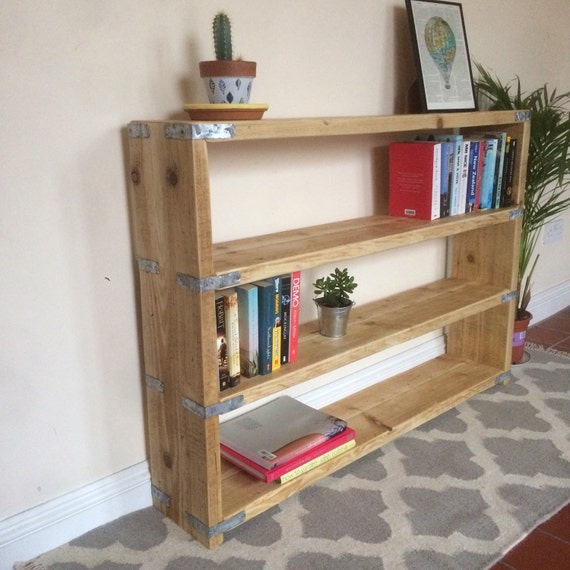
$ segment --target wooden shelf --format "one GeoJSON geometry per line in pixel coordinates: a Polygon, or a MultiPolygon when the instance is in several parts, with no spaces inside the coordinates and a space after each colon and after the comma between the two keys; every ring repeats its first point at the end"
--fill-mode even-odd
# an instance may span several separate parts
{"type": "Polygon", "coordinates": [[[325,408],[325,411],[343,418],[357,431],[357,444],[355,448],[303,475],[283,485],[259,481],[224,461],[222,478],[223,490],[224,516],[228,518],[242,512],[250,518],[281,502],[290,495],[308,486],[324,476],[345,466],[401,435],[454,407],[470,397],[494,385],[501,371],[492,367],[447,356],[441,356],[423,365],[379,383],[325,408]]]}
{"type": "Polygon", "coordinates": [[[240,275],[241,282],[246,283],[285,273],[292,269],[301,270],[331,262],[341,261],[430,240],[447,237],[474,229],[486,227],[509,221],[514,208],[489,210],[445,218],[431,222],[427,221],[386,216],[374,216],[343,221],[214,244],[214,267],[217,275],[236,273],[240,275]]]}
{"type": "MultiPolygon", "coordinates": [[[[206,139],[212,142],[246,141],[275,139],[382,134],[476,127],[483,125],[490,127],[512,124],[515,118],[514,111],[439,113],[431,114],[413,115],[300,118],[290,119],[264,119],[260,121],[241,121],[229,122],[230,128],[226,130],[226,136],[222,138],[215,138],[206,139]]],[[[208,123],[197,121],[190,121],[176,124],[203,125],[208,123]]]]}
{"type": "Polygon", "coordinates": [[[303,324],[300,328],[298,360],[270,374],[242,380],[238,387],[223,391],[220,395],[221,402],[243,395],[245,404],[267,396],[317,376],[440,328],[446,325],[501,305],[503,296],[510,291],[491,285],[484,285],[473,282],[450,278],[410,290],[354,308],[351,315],[349,334],[342,338],[330,339],[319,334],[317,321],[313,321],[303,324]]]}

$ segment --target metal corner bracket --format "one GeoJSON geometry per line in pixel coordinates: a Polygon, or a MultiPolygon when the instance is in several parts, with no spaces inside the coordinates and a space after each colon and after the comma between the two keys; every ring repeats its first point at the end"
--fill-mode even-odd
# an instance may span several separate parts
{"type": "Polygon", "coordinates": [[[139,270],[148,273],[155,274],[159,274],[159,263],[155,261],[141,258],[137,258],[137,263],[139,270]]]}
{"type": "Polygon", "coordinates": [[[224,140],[233,139],[235,132],[235,125],[230,123],[208,123],[204,124],[188,123],[169,123],[164,127],[165,138],[175,140],[224,140]]]}
{"type": "Polygon", "coordinates": [[[185,512],[185,518],[188,524],[200,532],[200,533],[208,538],[212,538],[234,528],[245,521],[246,516],[244,510],[235,515],[211,527],[207,526],[191,514],[185,512]]]}
{"type": "Polygon", "coordinates": [[[239,285],[241,280],[241,276],[240,272],[233,272],[226,274],[207,277],[199,279],[186,274],[177,273],[177,283],[182,286],[196,292],[201,292],[219,289],[239,285]]]}
{"type": "Polygon", "coordinates": [[[186,397],[182,397],[182,406],[187,410],[195,414],[204,419],[208,419],[212,417],[220,415],[239,408],[243,405],[244,397],[240,395],[225,401],[221,402],[205,407],[186,397]]]}
{"type": "Polygon", "coordinates": [[[530,121],[531,119],[531,112],[528,110],[521,110],[523,111],[519,111],[515,112],[515,121],[518,122],[530,121]]]}
{"type": "Polygon", "coordinates": [[[170,504],[171,500],[169,496],[153,484],[151,484],[151,494],[153,498],[154,498],[166,506],[170,506],[170,504]]]}
{"type": "Polygon", "coordinates": [[[131,122],[128,126],[127,130],[129,138],[150,138],[150,129],[148,124],[140,122],[131,122]]]}
{"type": "Polygon", "coordinates": [[[520,218],[522,218],[524,214],[524,208],[520,208],[518,209],[512,210],[509,215],[509,219],[512,220],[520,218]]]}
{"type": "Polygon", "coordinates": [[[518,291],[514,290],[507,293],[503,294],[501,299],[502,303],[505,303],[510,301],[516,298],[517,294],[517,292],[518,291]]]}
{"type": "Polygon", "coordinates": [[[157,378],[145,374],[145,384],[151,389],[157,392],[162,393],[165,391],[165,387],[164,383],[157,378]]]}
{"type": "Polygon", "coordinates": [[[513,376],[511,372],[507,370],[507,372],[501,374],[496,377],[495,382],[496,385],[505,385],[509,383],[513,380],[513,376]]]}

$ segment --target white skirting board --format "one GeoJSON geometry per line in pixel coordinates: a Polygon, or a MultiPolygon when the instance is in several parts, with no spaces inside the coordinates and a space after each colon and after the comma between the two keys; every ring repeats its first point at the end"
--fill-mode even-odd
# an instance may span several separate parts
{"type": "Polygon", "coordinates": [[[146,461],[137,464],[69,493],[11,517],[0,522],[0,570],[11,570],[15,562],[28,560],[68,542],[89,531],[129,513],[152,505],[149,468],[146,461]]]}
{"type": "MultiPolygon", "coordinates": [[[[147,462],[142,462],[108,477],[0,522],[0,570],[11,570],[15,562],[28,560],[68,542],[90,530],[137,510],[152,505],[149,470],[147,462]]],[[[443,350],[442,338],[438,337],[397,355],[386,359],[360,371],[349,374],[325,387],[318,387],[296,397],[310,405],[320,408],[382,379],[404,371],[440,354],[443,350]]],[[[534,296],[530,307],[534,324],[570,305],[570,282],[566,282],[534,296]]]]}
{"type": "Polygon", "coordinates": [[[534,294],[529,305],[529,310],[532,314],[533,318],[531,322],[531,326],[557,313],[570,305],[570,281],[566,281],[545,291],[534,294]]]}

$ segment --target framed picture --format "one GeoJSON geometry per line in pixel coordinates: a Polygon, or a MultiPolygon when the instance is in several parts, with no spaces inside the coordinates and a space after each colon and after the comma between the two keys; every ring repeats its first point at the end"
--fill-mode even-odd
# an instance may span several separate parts
{"type": "Polygon", "coordinates": [[[418,82],[419,96],[423,112],[442,111],[458,111],[477,110],[477,105],[473,85],[471,66],[461,4],[434,0],[405,0],[413,43],[415,60],[418,73],[418,82]]]}

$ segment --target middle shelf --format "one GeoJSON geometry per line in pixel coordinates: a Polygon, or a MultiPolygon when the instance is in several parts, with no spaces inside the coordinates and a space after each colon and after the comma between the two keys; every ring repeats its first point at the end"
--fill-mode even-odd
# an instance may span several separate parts
{"type": "Polygon", "coordinates": [[[348,334],[342,338],[330,339],[319,334],[317,321],[311,321],[300,325],[298,360],[284,366],[268,375],[244,378],[238,386],[224,391],[219,395],[222,401],[241,396],[245,404],[249,403],[366,357],[406,341],[501,305],[508,290],[497,286],[453,278],[447,278],[353,308],[348,334]]]}
{"type": "Polygon", "coordinates": [[[217,243],[213,245],[213,258],[216,275],[238,274],[241,283],[247,283],[295,270],[301,270],[332,262],[337,262],[430,240],[448,237],[469,231],[508,222],[517,208],[505,208],[494,210],[485,210],[429,221],[379,215],[336,222],[259,236],[217,243]]]}

